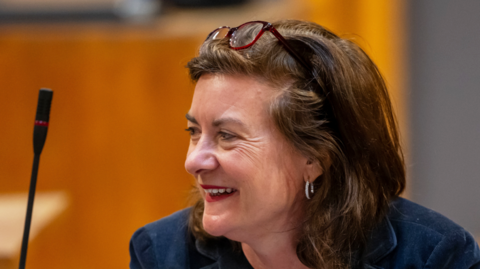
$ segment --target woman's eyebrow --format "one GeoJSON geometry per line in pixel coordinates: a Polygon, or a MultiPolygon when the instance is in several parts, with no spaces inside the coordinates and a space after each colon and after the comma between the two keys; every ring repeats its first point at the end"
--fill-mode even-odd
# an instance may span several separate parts
{"type": "MultiPolygon", "coordinates": [[[[234,124],[243,127],[247,126],[240,120],[236,118],[228,117],[224,117],[226,118],[221,118],[213,121],[212,126],[217,127],[221,125],[230,124],[234,124]]],[[[195,124],[198,124],[198,121],[193,116],[188,113],[185,116],[187,120],[195,124]]]]}
{"type": "Polygon", "coordinates": [[[221,118],[213,121],[212,125],[215,127],[217,127],[221,125],[229,124],[233,124],[238,125],[242,127],[245,127],[245,123],[244,123],[240,120],[236,118],[228,117],[224,117],[226,118],[221,118]]]}
{"type": "Polygon", "coordinates": [[[185,117],[186,117],[187,120],[193,123],[198,125],[198,123],[196,119],[188,113],[187,113],[185,117]]]}

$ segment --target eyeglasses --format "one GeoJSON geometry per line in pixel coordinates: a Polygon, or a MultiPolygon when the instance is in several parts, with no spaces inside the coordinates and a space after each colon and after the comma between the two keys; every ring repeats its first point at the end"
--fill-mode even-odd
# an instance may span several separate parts
{"type": "Polygon", "coordinates": [[[305,61],[287,42],[283,36],[273,27],[271,23],[260,21],[250,21],[252,22],[247,22],[237,27],[232,28],[225,26],[217,28],[208,35],[206,41],[210,39],[218,39],[229,38],[229,47],[235,50],[242,50],[250,47],[267,31],[271,32],[278,40],[289,54],[294,58],[306,69],[310,72],[312,71],[310,64],[305,61]]]}

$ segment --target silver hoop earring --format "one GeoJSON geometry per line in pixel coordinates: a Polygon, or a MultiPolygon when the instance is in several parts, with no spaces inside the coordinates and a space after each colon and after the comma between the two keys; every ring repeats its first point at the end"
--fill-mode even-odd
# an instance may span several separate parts
{"type": "MultiPolygon", "coordinates": [[[[310,200],[311,199],[309,193],[309,187],[310,183],[308,180],[306,181],[305,190],[306,198],[310,200]]],[[[312,188],[311,190],[313,194],[313,184],[311,184],[312,188]]]]}

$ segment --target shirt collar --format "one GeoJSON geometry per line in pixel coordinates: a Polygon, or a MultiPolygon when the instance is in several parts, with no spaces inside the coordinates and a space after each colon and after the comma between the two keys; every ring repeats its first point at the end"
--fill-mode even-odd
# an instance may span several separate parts
{"type": "Polygon", "coordinates": [[[244,255],[241,249],[236,249],[231,241],[225,238],[221,238],[208,242],[196,240],[195,244],[198,251],[203,255],[211,259],[217,261],[207,266],[200,269],[226,269],[224,268],[233,269],[245,269],[249,268],[253,269],[244,255]]]}

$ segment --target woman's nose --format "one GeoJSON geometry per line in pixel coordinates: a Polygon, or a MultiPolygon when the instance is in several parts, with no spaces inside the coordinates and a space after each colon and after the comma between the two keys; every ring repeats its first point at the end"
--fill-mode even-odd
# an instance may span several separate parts
{"type": "Polygon", "coordinates": [[[215,152],[215,145],[213,145],[207,141],[201,139],[195,144],[190,144],[185,163],[185,167],[187,172],[195,176],[196,175],[216,169],[219,165],[215,152]]]}

